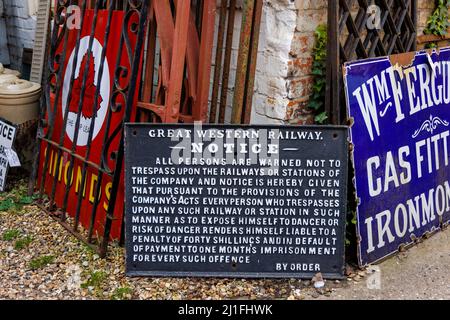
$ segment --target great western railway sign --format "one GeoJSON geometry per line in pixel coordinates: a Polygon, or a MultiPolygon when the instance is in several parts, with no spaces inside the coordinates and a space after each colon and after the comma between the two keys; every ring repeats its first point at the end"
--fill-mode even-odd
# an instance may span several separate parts
{"type": "Polygon", "coordinates": [[[348,110],[351,121],[351,140],[354,145],[353,160],[355,171],[355,184],[359,204],[357,212],[358,230],[360,240],[359,257],[361,265],[366,265],[380,260],[396,252],[400,246],[412,244],[426,233],[434,232],[450,220],[450,172],[449,168],[450,136],[450,48],[437,51],[421,52],[348,63],[345,67],[345,79],[348,110]]]}
{"type": "Polygon", "coordinates": [[[330,278],[338,278],[343,276],[346,208],[347,156],[348,152],[347,129],[343,127],[246,127],[224,126],[128,124],[126,128],[125,152],[126,156],[126,222],[127,276],[207,276],[230,277],[310,277],[319,272],[330,278]]]}

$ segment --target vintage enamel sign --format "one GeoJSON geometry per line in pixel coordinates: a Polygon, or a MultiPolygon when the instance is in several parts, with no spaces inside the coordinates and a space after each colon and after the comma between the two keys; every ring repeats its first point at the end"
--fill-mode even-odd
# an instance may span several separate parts
{"type": "MultiPolygon", "coordinates": [[[[96,211],[94,228],[96,233],[103,234],[104,223],[113,184],[112,174],[119,145],[125,109],[124,99],[121,92],[113,91],[115,80],[123,88],[127,88],[127,80],[130,76],[130,63],[127,50],[123,49],[121,55],[119,49],[123,45],[119,40],[125,23],[134,24],[136,16],[130,21],[124,22],[124,11],[113,11],[109,28],[110,35],[106,51],[106,58],[102,64],[102,54],[104,50],[105,32],[108,21],[108,11],[100,10],[94,23],[94,10],[86,10],[79,41],[77,41],[78,29],[69,30],[67,50],[63,53],[63,47],[58,48],[57,55],[66,56],[65,63],[59,67],[63,68],[61,83],[62,87],[61,94],[57,97],[51,92],[51,106],[55,105],[54,120],[48,117],[48,123],[54,121],[54,125],[46,129],[44,135],[52,132],[49,138],[54,144],[49,144],[44,141],[41,146],[39,180],[45,179],[45,192],[50,195],[54,189],[57,207],[64,207],[64,202],[67,202],[67,211],[72,217],[80,206],[80,221],[85,227],[89,226],[92,212],[96,211]],[[81,187],[84,163],[79,159],[87,159],[91,165],[86,167],[87,173],[84,186],[81,187]],[[95,23],[94,38],[91,42],[90,32],[95,23]],[[82,192],[82,205],[78,206],[78,195],[82,192]],[[48,159],[47,171],[43,173],[46,156],[48,159]],[[97,184],[101,185],[96,200],[97,184]],[[71,156],[68,150],[73,150],[76,156],[71,156]],[[62,147],[54,147],[62,142],[62,147]],[[120,70],[114,70],[120,64],[120,70]]],[[[120,237],[123,212],[123,200],[116,202],[114,217],[116,218],[111,228],[111,237],[116,239],[120,237]]],[[[136,35],[130,30],[128,39],[131,49],[136,40],[136,35]]],[[[123,199],[123,176],[116,199],[123,199]]],[[[131,119],[135,119],[135,107],[131,112],[131,119]]]]}
{"type": "Polygon", "coordinates": [[[353,162],[355,170],[355,185],[358,202],[357,215],[357,223],[359,240],[359,262],[363,266],[380,260],[396,252],[400,246],[413,244],[419,237],[437,230],[450,220],[449,150],[450,134],[450,48],[420,52],[347,63],[344,68],[348,113],[351,120],[351,140],[353,144],[353,162]]]}
{"type": "Polygon", "coordinates": [[[310,278],[320,271],[325,277],[338,278],[343,277],[345,237],[347,166],[348,144],[346,127],[331,127],[212,126],[135,124],[126,126],[126,222],[127,274],[131,276],[194,276],[245,277],[291,277],[310,278]]]}

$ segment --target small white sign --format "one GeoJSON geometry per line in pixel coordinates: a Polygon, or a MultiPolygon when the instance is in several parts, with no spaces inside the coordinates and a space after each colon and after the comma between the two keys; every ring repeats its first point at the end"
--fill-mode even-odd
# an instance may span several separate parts
{"type": "Polygon", "coordinates": [[[10,163],[17,164],[17,160],[14,159],[14,154],[17,158],[16,152],[12,153],[7,150],[12,151],[13,144],[15,139],[17,128],[4,120],[0,118],[0,192],[3,192],[5,187],[7,174],[10,164],[10,163]]]}
{"type": "Polygon", "coordinates": [[[9,166],[12,167],[20,167],[21,165],[20,159],[19,158],[16,152],[12,149],[5,149],[4,151],[9,162],[9,166]]]}

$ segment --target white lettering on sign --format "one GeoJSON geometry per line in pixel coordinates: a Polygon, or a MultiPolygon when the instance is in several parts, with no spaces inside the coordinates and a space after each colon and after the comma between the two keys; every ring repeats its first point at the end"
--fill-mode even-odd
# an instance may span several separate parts
{"type": "Polygon", "coordinates": [[[12,153],[12,149],[16,133],[16,127],[13,126],[0,119],[0,192],[3,192],[5,187],[7,174],[9,167],[11,162],[17,165],[16,159],[13,159],[16,152],[12,153]]]}
{"type": "Polygon", "coordinates": [[[446,212],[450,211],[450,186],[448,180],[441,185],[406,201],[406,203],[400,203],[392,210],[386,210],[366,219],[365,222],[368,234],[368,246],[367,253],[370,253],[385,246],[389,243],[393,243],[396,238],[405,236],[407,232],[413,234],[419,229],[426,226],[440,217],[446,212]]]}
{"type": "Polygon", "coordinates": [[[379,120],[385,116],[393,106],[395,114],[395,123],[398,123],[410,116],[432,107],[450,103],[450,61],[439,61],[430,66],[429,62],[413,66],[405,69],[398,65],[392,66],[381,72],[368,80],[352,92],[352,96],[356,98],[361,113],[367,130],[371,140],[374,141],[376,137],[381,136],[379,120]],[[409,106],[409,110],[405,110],[405,106],[409,106]]]}
{"type": "Polygon", "coordinates": [[[9,163],[9,166],[12,167],[20,167],[21,165],[20,159],[15,151],[11,149],[5,148],[4,151],[9,163]]]}
{"type": "Polygon", "coordinates": [[[359,248],[359,262],[361,266],[369,265],[398,252],[399,247],[415,244],[416,240],[427,234],[438,230],[450,222],[450,156],[449,152],[450,120],[450,47],[345,63],[344,80],[346,88],[346,98],[351,136],[357,206],[356,223],[358,228],[359,248]]]}
{"type": "Polygon", "coordinates": [[[347,174],[345,137],[346,129],[319,130],[315,127],[303,128],[208,126],[197,124],[192,128],[181,126],[177,129],[155,126],[128,128],[126,181],[127,189],[127,273],[135,275],[170,274],[175,271],[179,275],[205,273],[212,274],[248,276],[256,273],[273,277],[307,277],[318,272],[341,273],[345,211],[345,178],[347,174]],[[146,149],[139,148],[137,142],[141,143],[144,138],[148,145],[146,149]]]}

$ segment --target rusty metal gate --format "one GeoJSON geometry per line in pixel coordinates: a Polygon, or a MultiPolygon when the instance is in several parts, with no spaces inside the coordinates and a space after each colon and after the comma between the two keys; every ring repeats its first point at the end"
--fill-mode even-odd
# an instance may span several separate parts
{"type": "Polygon", "coordinates": [[[141,121],[149,122],[176,123],[180,122],[206,121],[206,115],[208,108],[209,87],[211,68],[212,49],[214,37],[214,26],[216,5],[215,1],[192,1],[192,9],[190,0],[179,1],[152,1],[148,12],[149,22],[149,28],[144,85],[138,105],[141,113],[141,121]]]}
{"type": "Polygon", "coordinates": [[[70,232],[105,258],[110,239],[123,240],[123,157],[123,123],[128,122],[157,122],[170,123],[204,121],[223,123],[230,79],[233,36],[240,36],[239,44],[232,123],[248,123],[250,118],[260,23],[262,11],[262,0],[244,0],[243,5],[242,31],[237,33],[234,27],[237,5],[236,0],[223,0],[216,16],[216,0],[98,0],[57,0],[41,105],[40,125],[37,139],[38,145],[29,192],[37,189],[39,206],[70,232]],[[212,62],[214,42],[217,48],[214,66],[212,62]],[[74,18],[77,13],[81,20],[78,26],[74,18]],[[217,16],[219,20],[218,30],[214,29],[217,16]],[[217,119],[218,102],[220,106],[217,119]]]}
{"type": "Polygon", "coordinates": [[[81,4],[71,0],[59,0],[56,4],[45,88],[41,106],[40,126],[38,134],[38,147],[32,183],[37,180],[41,207],[48,212],[68,230],[91,246],[105,257],[113,220],[116,200],[122,174],[123,152],[122,123],[131,120],[132,110],[141,59],[148,1],[127,1],[123,14],[120,34],[111,34],[110,27],[116,18],[114,14],[117,4],[113,1],[96,1],[91,10],[89,2],[83,0],[81,4]],[[92,71],[97,77],[91,81],[102,84],[106,73],[105,61],[113,38],[118,39],[118,56],[125,56],[127,60],[118,58],[115,65],[110,97],[104,114],[105,126],[100,150],[92,150],[93,138],[100,107],[101,85],[96,86],[95,92],[88,91],[88,86],[94,85],[87,80],[92,71]],[[101,231],[96,226],[99,215],[101,185],[106,176],[111,180],[109,204],[105,209],[101,231]],[[92,116],[86,131],[87,140],[81,152],[78,142],[81,122],[87,109],[91,109],[92,116]],[[83,69],[76,75],[81,44],[82,30],[89,30],[88,43],[85,49],[87,60],[83,69]],[[70,15],[68,8],[80,4],[80,27],[72,31],[69,23],[70,15]],[[103,34],[101,51],[94,56],[95,34],[101,18],[107,30],[103,34]],[[85,205],[85,191],[89,172],[93,182],[94,172],[96,181],[91,188],[92,203],[89,213],[85,205]],[[73,184],[74,167],[76,162],[80,164],[81,180],[73,184]],[[69,37],[76,35],[74,54],[69,57],[68,47],[69,37]],[[66,140],[66,133],[70,120],[75,128],[69,144],[66,140]],[[80,218],[82,214],[88,217],[83,234],[80,230],[80,218]],[[75,105],[76,119],[69,119],[69,106],[75,105]],[[65,78],[70,79],[68,92],[64,92],[65,78]],[[121,120],[116,123],[111,123],[116,114],[120,114],[121,120]],[[83,105],[87,100],[87,95],[91,95],[92,105],[83,105]],[[65,188],[60,182],[62,170],[66,184],[65,188]],[[67,104],[65,110],[60,111],[59,102],[67,104]],[[90,159],[94,151],[99,157],[97,161],[90,159]],[[94,58],[95,72],[90,69],[90,62],[94,58]],[[61,120],[63,129],[55,130],[61,120]],[[64,70],[65,64],[72,65],[71,69],[64,70]],[[130,35],[137,37],[135,42],[130,41],[130,35]],[[72,193],[74,188],[80,188],[79,192],[72,193]],[[114,145],[111,141],[115,139],[120,141],[114,145]],[[95,236],[97,241],[96,245],[92,244],[95,236]],[[78,79],[78,87],[73,85],[78,79]],[[89,9],[91,13],[87,21],[89,9]],[[55,199],[59,195],[59,202],[55,199]]]}
{"type": "Polygon", "coordinates": [[[179,0],[177,1],[152,1],[149,10],[149,31],[147,39],[147,52],[145,62],[145,77],[138,105],[142,122],[189,123],[196,121],[215,123],[225,123],[225,113],[228,101],[229,86],[233,85],[230,80],[233,44],[233,37],[239,36],[238,64],[236,68],[232,115],[228,122],[250,124],[253,92],[263,0],[245,0],[242,4],[242,23],[240,32],[235,28],[237,0],[221,0],[216,14],[216,1],[201,1],[179,0]],[[214,65],[212,66],[214,35],[217,39],[215,43],[216,47],[214,65]],[[215,29],[216,16],[219,28],[215,29]],[[215,76],[211,80],[211,70],[215,76]]]}
{"type": "Polygon", "coordinates": [[[331,124],[342,124],[346,122],[346,114],[343,83],[342,67],[345,62],[349,61],[412,51],[416,51],[417,33],[417,0],[337,0],[328,2],[328,54],[327,77],[326,108],[331,124]]]}

